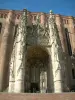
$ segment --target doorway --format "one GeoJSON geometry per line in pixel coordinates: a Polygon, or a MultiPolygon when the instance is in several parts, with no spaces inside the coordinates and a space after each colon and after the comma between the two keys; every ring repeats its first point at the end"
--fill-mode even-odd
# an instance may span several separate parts
{"type": "Polygon", "coordinates": [[[26,93],[28,91],[32,93],[42,92],[40,93],[46,93],[46,91],[48,87],[49,81],[48,82],[49,76],[48,65],[49,57],[48,53],[45,48],[41,46],[42,47],[38,46],[32,46],[28,48],[27,51],[26,59],[27,59],[26,63],[26,67],[25,72],[26,70],[25,74],[26,73],[25,81],[26,93]]]}
{"type": "Polygon", "coordinates": [[[39,90],[40,92],[39,87],[38,83],[31,83],[31,86],[30,87],[31,93],[37,93],[39,90]]]}

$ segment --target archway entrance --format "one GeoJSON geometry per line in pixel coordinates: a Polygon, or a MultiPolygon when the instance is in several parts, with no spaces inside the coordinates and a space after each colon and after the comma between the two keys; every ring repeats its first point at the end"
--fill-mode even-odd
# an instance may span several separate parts
{"type": "Polygon", "coordinates": [[[26,62],[25,75],[25,92],[32,92],[30,93],[35,92],[36,93],[37,92],[46,93],[47,92],[48,82],[48,63],[49,57],[48,53],[45,49],[45,48],[38,46],[32,46],[27,49],[27,53],[26,58],[27,58],[26,62]]]}

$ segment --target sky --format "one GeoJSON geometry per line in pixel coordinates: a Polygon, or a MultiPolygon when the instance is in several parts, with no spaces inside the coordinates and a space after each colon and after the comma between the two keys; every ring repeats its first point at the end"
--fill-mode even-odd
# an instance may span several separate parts
{"type": "Polygon", "coordinates": [[[52,11],[56,14],[58,14],[70,16],[68,15],[73,16],[75,16],[75,0],[0,0],[0,9],[8,9],[19,10],[23,10],[25,8],[30,11],[33,12],[42,12],[49,13],[50,10],[54,10],[52,11]]]}

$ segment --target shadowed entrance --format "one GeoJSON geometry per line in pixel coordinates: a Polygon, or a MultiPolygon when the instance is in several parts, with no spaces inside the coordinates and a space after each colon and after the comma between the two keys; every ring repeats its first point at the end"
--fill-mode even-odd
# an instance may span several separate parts
{"type": "Polygon", "coordinates": [[[26,57],[27,59],[25,71],[26,75],[25,73],[25,92],[42,92],[40,93],[44,92],[43,93],[47,92],[48,80],[48,62],[49,56],[46,49],[44,47],[36,46],[32,46],[27,49],[27,53],[26,57]]]}

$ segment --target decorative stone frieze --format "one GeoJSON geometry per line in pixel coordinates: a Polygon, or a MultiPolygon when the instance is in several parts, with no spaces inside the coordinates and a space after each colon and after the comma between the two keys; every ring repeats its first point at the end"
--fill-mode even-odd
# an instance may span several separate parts
{"type": "Polygon", "coordinates": [[[30,45],[34,45],[32,44],[36,45],[35,44],[48,45],[49,41],[49,29],[47,24],[44,26],[40,24],[39,19],[39,15],[37,18],[36,24],[31,26],[28,26],[27,29],[27,44],[30,45]]]}

